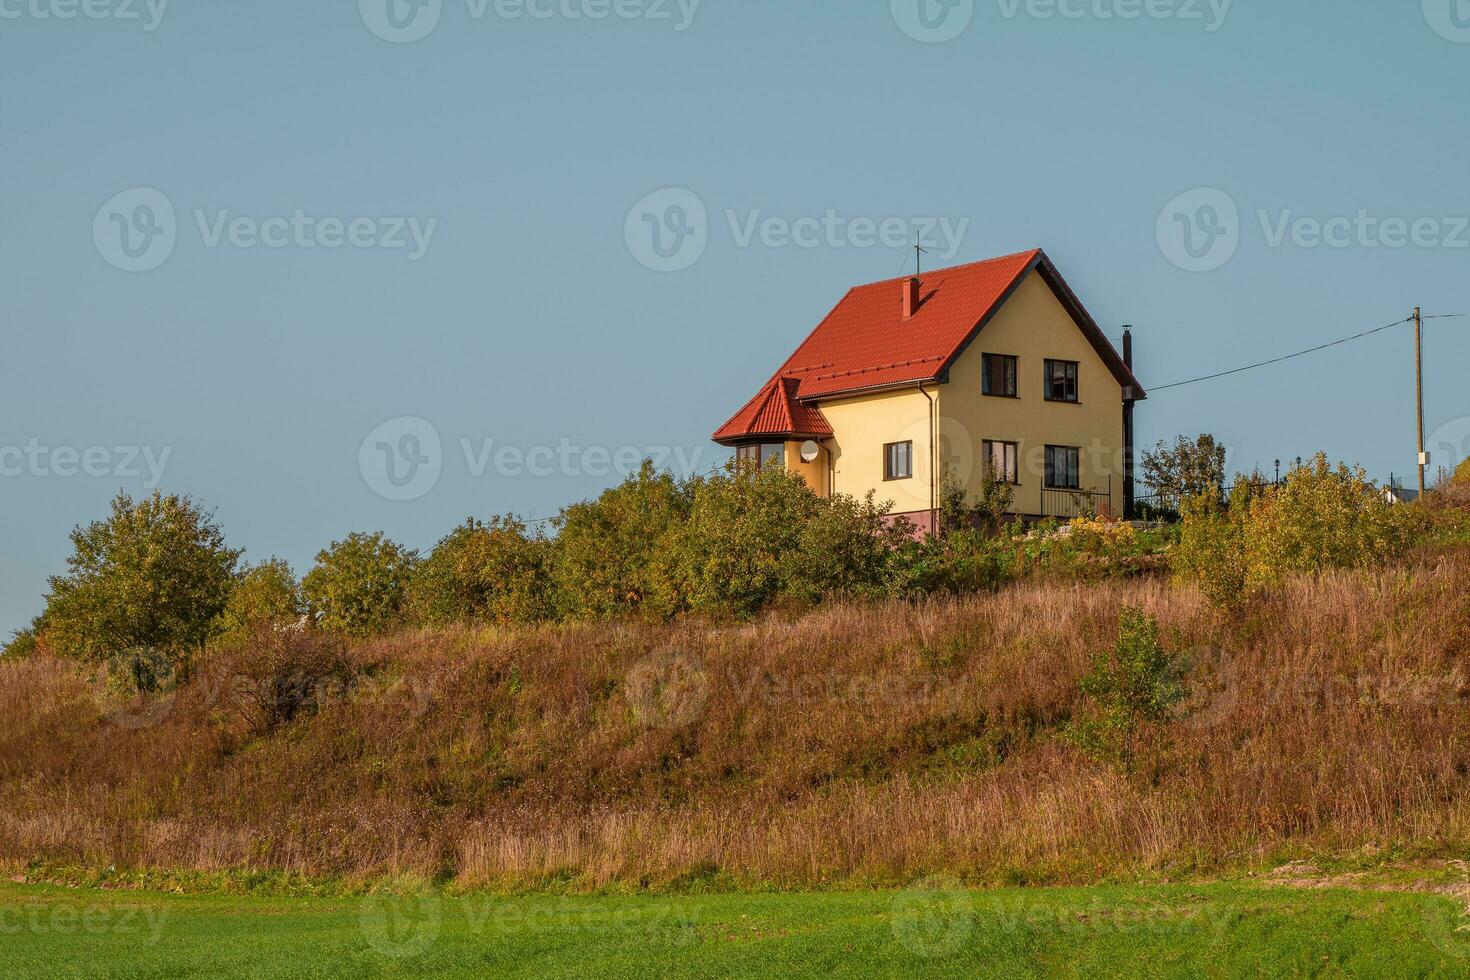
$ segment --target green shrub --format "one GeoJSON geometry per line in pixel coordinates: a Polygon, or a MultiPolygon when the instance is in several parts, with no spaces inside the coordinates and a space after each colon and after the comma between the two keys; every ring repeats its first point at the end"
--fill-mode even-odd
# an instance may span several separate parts
{"type": "Polygon", "coordinates": [[[780,596],[789,583],[802,581],[800,551],[804,529],[822,510],[822,502],[801,479],[775,466],[757,471],[732,467],[725,472],[693,481],[689,518],[667,538],[663,563],[664,607],[672,611],[692,610],[741,616],[753,614],[780,596]]]}
{"type": "Polygon", "coordinates": [[[919,596],[937,594],[959,594],[995,590],[1012,578],[1014,550],[1008,539],[998,538],[977,529],[964,529],[941,537],[907,542],[896,553],[890,578],[890,591],[896,596],[919,596]]]}
{"type": "Polygon", "coordinates": [[[1113,651],[1094,654],[1091,670],[1078,684],[1089,703],[1088,711],[1068,728],[1068,738],[1091,756],[1129,773],[1135,770],[1140,748],[1147,741],[1157,752],[1162,746],[1160,726],[1169,719],[1172,709],[1186,696],[1183,682],[1186,666],[1181,659],[1160,645],[1157,620],[1137,609],[1127,608],[1121,614],[1118,643],[1113,651]]]}
{"type": "Polygon", "coordinates": [[[906,521],[887,520],[888,507],[876,503],[872,492],[860,499],[838,493],[829,500],[814,497],[816,504],[802,527],[794,550],[786,554],[781,576],[783,596],[809,605],[831,596],[876,596],[885,589],[900,547],[912,538],[913,526],[906,521]]]}
{"type": "Polygon", "coordinates": [[[271,559],[245,569],[237,578],[219,622],[219,632],[226,635],[241,636],[263,625],[283,625],[298,621],[303,611],[301,589],[288,563],[279,559],[271,559]]]}
{"type": "Polygon", "coordinates": [[[689,516],[690,486],[666,473],[658,473],[647,460],[637,474],[591,501],[566,507],[553,523],[557,531],[550,564],[551,581],[560,615],[574,619],[604,619],[637,612],[668,614],[668,593],[660,563],[666,537],[689,516]]]}
{"type": "Polygon", "coordinates": [[[1367,567],[1389,558],[1410,539],[1415,510],[1388,504],[1360,468],[1332,467],[1321,453],[1310,462],[1291,471],[1281,486],[1256,485],[1234,494],[1226,507],[1205,496],[1187,501],[1175,569],[1180,578],[1198,583],[1212,601],[1225,606],[1275,586],[1292,573],[1315,574],[1331,568],[1367,567]]]}
{"type": "MultiPolygon", "coordinates": [[[[223,534],[211,515],[188,498],[157,493],[137,501],[122,493],[112,501],[110,517],[72,531],[73,550],[66,575],[52,577],[38,639],[52,652],[98,663],[125,656],[150,663],[181,664],[213,634],[235,581],[234,574],[240,551],[226,547],[223,534]]],[[[134,672],[144,683],[157,672],[151,668],[134,672]]]]}
{"type": "Polygon", "coordinates": [[[310,607],[320,613],[322,627],[346,634],[361,636],[385,632],[404,622],[408,586],[418,555],[379,534],[354,533],[317,554],[315,566],[302,581],[302,590],[310,607]]]}
{"type": "Polygon", "coordinates": [[[496,517],[485,523],[472,518],[445,537],[416,568],[409,589],[409,602],[415,621],[431,625],[471,622],[510,624],[535,622],[549,618],[552,612],[548,567],[549,547],[543,536],[528,533],[527,526],[514,516],[496,517]]]}

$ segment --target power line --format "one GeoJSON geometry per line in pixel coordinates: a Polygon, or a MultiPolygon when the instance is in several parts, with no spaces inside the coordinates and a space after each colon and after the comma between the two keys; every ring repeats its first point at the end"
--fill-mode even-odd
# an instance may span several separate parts
{"type": "MultiPolygon", "coordinates": [[[[1161,391],[1221,378],[1318,352],[1367,337],[1411,322],[1415,318],[1411,316],[1400,320],[1311,348],[1241,367],[1179,382],[1148,388],[1150,393],[1161,391]]],[[[1442,314],[1422,317],[1426,319],[1452,318],[1465,316],[1465,314],[1442,314]]]]}

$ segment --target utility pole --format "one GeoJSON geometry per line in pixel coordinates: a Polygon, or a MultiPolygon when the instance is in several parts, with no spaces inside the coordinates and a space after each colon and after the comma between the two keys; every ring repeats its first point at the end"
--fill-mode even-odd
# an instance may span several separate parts
{"type": "Polygon", "coordinates": [[[1418,457],[1417,461],[1418,475],[1418,491],[1421,499],[1426,492],[1426,470],[1428,463],[1424,443],[1423,373],[1422,366],[1422,308],[1416,307],[1414,311],[1415,335],[1417,438],[1418,457]]]}

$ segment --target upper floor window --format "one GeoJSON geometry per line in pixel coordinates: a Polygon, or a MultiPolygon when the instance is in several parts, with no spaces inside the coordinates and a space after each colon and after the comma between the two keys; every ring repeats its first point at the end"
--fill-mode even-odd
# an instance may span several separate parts
{"type": "Polygon", "coordinates": [[[1078,362],[1045,359],[1045,399],[1051,401],[1078,402],[1078,362]]]}
{"type": "Polygon", "coordinates": [[[984,395],[1003,397],[1017,397],[1017,356],[986,353],[982,355],[982,391],[984,395]]]}
{"type": "Polygon", "coordinates": [[[912,441],[888,444],[884,448],[884,479],[888,481],[910,479],[913,474],[913,445],[912,441]]]}
{"type": "Polygon", "coordinates": [[[1045,446],[1045,484],[1047,488],[1066,489],[1080,489],[1080,449],[1075,447],[1049,446],[1045,446]]]}

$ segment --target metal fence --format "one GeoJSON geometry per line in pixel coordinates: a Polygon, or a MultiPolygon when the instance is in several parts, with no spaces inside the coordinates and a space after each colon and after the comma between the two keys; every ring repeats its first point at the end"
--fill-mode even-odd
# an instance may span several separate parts
{"type": "MultiPolygon", "coordinates": [[[[1160,490],[1138,482],[1135,487],[1133,515],[1136,519],[1178,521],[1182,504],[1181,493],[1177,490],[1160,490]]],[[[1264,480],[1242,480],[1228,487],[1213,488],[1222,502],[1228,502],[1231,497],[1242,491],[1256,491],[1273,486],[1279,486],[1282,481],[1264,480]]]]}
{"type": "Polygon", "coordinates": [[[1064,519],[1101,514],[1111,506],[1111,491],[1094,491],[1078,489],[1064,489],[1042,488],[1042,517],[1052,517],[1064,519]]]}

